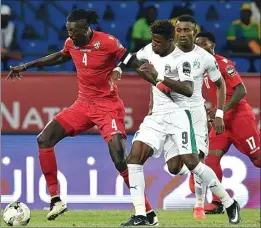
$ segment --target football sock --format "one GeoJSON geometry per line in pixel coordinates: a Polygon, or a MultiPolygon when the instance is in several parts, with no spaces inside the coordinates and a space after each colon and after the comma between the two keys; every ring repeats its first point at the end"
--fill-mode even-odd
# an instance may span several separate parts
{"type": "Polygon", "coordinates": [[[144,177],[143,166],[141,165],[132,164],[128,164],[129,179],[130,189],[131,198],[135,209],[136,215],[141,215],[146,216],[145,199],[144,193],[145,189],[145,181],[144,177]]]}
{"type": "MultiPolygon", "coordinates": [[[[220,182],[222,182],[223,173],[220,163],[221,158],[218,157],[214,155],[208,155],[206,158],[206,162],[205,160],[206,165],[210,167],[215,173],[220,182]]],[[[216,195],[212,193],[213,199],[212,201],[220,202],[220,200],[216,195]]]]}
{"type": "Polygon", "coordinates": [[[206,186],[205,184],[199,176],[195,175],[194,174],[195,190],[196,202],[195,207],[205,208],[204,207],[205,198],[206,190],[206,186]]]}
{"type": "Polygon", "coordinates": [[[57,169],[56,156],[55,158],[54,148],[50,148],[42,149],[39,148],[39,159],[41,168],[46,180],[47,187],[51,197],[57,196],[59,195],[58,186],[57,169]]]}
{"type": "Polygon", "coordinates": [[[230,207],[233,203],[234,201],[229,195],[224,188],[218,179],[216,175],[213,170],[201,162],[200,161],[193,171],[192,172],[196,175],[203,180],[203,181],[209,188],[212,192],[213,193],[218,196],[222,203],[225,207],[226,208],[230,207]]]}
{"type": "MultiPolygon", "coordinates": [[[[119,174],[123,177],[125,183],[129,189],[130,184],[129,186],[129,178],[128,169],[119,174]]],[[[145,199],[146,213],[148,213],[152,211],[153,211],[153,210],[146,196],[146,193],[145,195],[145,199]]]]}

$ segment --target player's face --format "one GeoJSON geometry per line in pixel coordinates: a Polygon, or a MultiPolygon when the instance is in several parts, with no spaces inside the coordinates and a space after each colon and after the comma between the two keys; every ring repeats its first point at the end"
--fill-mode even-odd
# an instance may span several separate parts
{"type": "Polygon", "coordinates": [[[75,22],[67,22],[66,25],[67,31],[69,36],[73,42],[75,46],[81,46],[85,45],[87,36],[88,27],[81,23],[75,22]]]}
{"type": "Polygon", "coordinates": [[[214,49],[214,45],[208,38],[204,37],[197,37],[195,41],[195,44],[199,46],[204,49],[210,53],[212,53],[213,49],[214,49]]]}
{"type": "Polygon", "coordinates": [[[173,42],[173,40],[172,39],[168,40],[163,36],[158,34],[153,34],[152,32],[152,48],[154,52],[155,53],[159,55],[163,55],[167,51],[170,46],[171,42],[173,42]]]}
{"type": "Polygon", "coordinates": [[[194,24],[190,22],[183,22],[177,21],[175,28],[175,32],[177,40],[178,45],[182,46],[187,47],[193,46],[194,38],[196,30],[195,28],[195,24],[194,24]]]}

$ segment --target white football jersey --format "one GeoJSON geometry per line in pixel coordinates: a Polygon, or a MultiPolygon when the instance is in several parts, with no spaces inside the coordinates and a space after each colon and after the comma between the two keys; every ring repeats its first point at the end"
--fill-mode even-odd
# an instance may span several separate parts
{"type": "MultiPolygon", "coordinates": [[[[152,49],[152,44],[149,44],[137,52],[136,56],[138,60],[145,60],[154,65],[154,66],[158,73],[173,80],[180,81],[193,81],[193,77],[194,73],[192,69],[192,58],[186,55],[176,48],[173,52],[166,56],[162,57],[154,53],[152,49]]],[[[174,109],[185,109],[189,110],[188,97],[177,93],[172,90],[170,94],[171,98],[168,97],[153,85],[153,108],[152,112],[155,114],[158,113],[160,114],[173,112],[174,109]]]]}
{"type": "Polygon", "coordinates": [[[176,46],[177,52],[179,52],[184,54],[187,56],[192,60],[192,66],[191,64],[193,74],[192,75],[194,79],[194,91],[192,96],[188,99],[190,106],[190,107],[194,107],[199,106],[204,104],[205,100],[202,95],[202,88],[204,77],[204,76],[207,72],[211,81],[214,82],[218,80],[221,76],[215,57],[202,48],[196,45],[192,51],[188,52],[184,52],[177,47],[176,46]]]}

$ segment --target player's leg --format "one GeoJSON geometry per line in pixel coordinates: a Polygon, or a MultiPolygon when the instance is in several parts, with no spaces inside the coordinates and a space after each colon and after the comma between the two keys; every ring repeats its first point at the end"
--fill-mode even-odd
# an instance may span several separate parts
{"type": "MultiPolygon", "coordinates": [[[[191,109],[191,113],[193,126],[196,139],[197,148],[199,152],[198,154],[199,158],[202,163],[205,163],[205,157],[207,156],[208,152],[209,141],[208,138],[208,126],[206,109],[205,109],[204,105],[196,107],[195,107],[191,109]]],[[[197,219],[204,219],[205,217],[204,206],[206,191],[206,186],[204,182],[197,176],[195,176],[191,173],[190,177],[190,181],[189,183],[192,190],[194,189],[196,200],[196,202],[193,210],[194,212],[194,218],[197,219]]]]}
{"type": "Polygon", "coordinates": [[[182,122],[182,128],[178,125],[177,131],[174,137],[176,142],[180,142],[182,143],[177,145],[179,145],[179,153],[181,156],[181,158],[190,171],[195,175],[202,179],[205,184],[209,187],[211,191],[219,197],[225,207],[231,224],[235,224],[239,223],[240,219],[239,213],[240,209],[238,203],[232,199],[221,184],[213,170],[206,165],[201,162],[198,157],[195,137],[190,113],[186,111],[187,119],[180,116],[179,120],[181,125],[182,122]]]}
{"type": "Polygon", "coordinates": [[[259,130],[255,119],[254,114],[250,115],[242,116],[235,118],[232,131],[233,135],[233,143],[241,153],[243,153],[249,157],[249,158],[253,163],[253,165],[259,168],[261,167],[260,148],[260,130],[259,130]]]}
{"type": "Polygon", "coordinates": [[[39,159],[41,168],[46,180],[47,185],[51,198],[50,211],[47,216],[48,220],[54,220],[57,216],[61,214],[67,210],[67,206],[62,202],[59,196],[59,188],[57,174],[57,166],[54,147],[59,141],[68,136],[71,136],[85,130],[87,126],[86,125],[87,121],[83,111],[81,113],[81,108],[77,104],[73,104],[72,106],[64,110],[57,115],[54,120],[47,124],[43,131],[38,135],[37,139],[39,150],[39,159]]]}
{"type": "MultiPolygon", "coordinates": [[[[135,210],[135,216],[133,216],[126,222],[121,224],[121,226],[130,226],[147,225],[151,223],[150,222],[147,224],[148,214],[146,218],[145,200],[144,196],[145,188],[145,182],[143,169],[143,165],[148,158],[153,155],[158,156],[161,154],[157,152],[160,151],[165,141],[165,133],[161,133],[154,128],[161,128],[158,123],[154,123],[152,116],[147,116],[144,121],[141,125],[139,131],[135,135],[133,139],[133,143],[130,154],[128,156],[127,160],[129,176],[130,191],[132,200],[135,210]]],[[[157,219],[154,225],[158,225],[157,219]]]]}
{"type": "MultiPolygon", "coordinates": [[[[205,161],[206,165],[210,167],[215,173],[220,182],[222,182],[223,173],[220,162],[223,156],[228,150],[231,144],[231,139],[230,134],[228,130],[224,130],[226,131],[220,135],[216,135],[214,129],[212,129],[209,135],[209,152],[207,157],[205,161]]],[[[224,207],[222,203],[219,198],[214,194],[212,194],[212,202],[207,204],[205,204],[205,213],[208,214],[220,214],[224,213],[224,207]]]]}

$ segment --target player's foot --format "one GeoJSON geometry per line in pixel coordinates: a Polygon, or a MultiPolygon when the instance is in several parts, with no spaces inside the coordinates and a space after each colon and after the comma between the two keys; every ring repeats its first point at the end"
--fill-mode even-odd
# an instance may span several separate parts
{"type": "Polygon", "coordinates": [[[61,201],[60,197],[56,197],[52,199],[50,205],[50,211],[47,215],[47,219],[50,220],[54,220],[60,215],[61,215],[68,210],[67,206],[61,201]]]}
{"type": "Polygon", "coordinates": [[[123,223],[120,225],[121,227],[130,226],[150,226],[150,224],[147,217],[142,215],[137,215],[139,216],[131,216],[131,217],[127,222],[123,223]]]}
{"type": "Polygon", "coordinates": [[[154,211],[150,211],[152,212],[147,213],[147,218],[149,222],[150,226],[159,226],[159,224],[157,216],[154,211]]]}
{"type": "Polygon", "coordinates": [[[224,208],[223,204],[221,202],[213,201],[211,202],[213,203],[205,204],[204,208],[205,210],[206,215],[207,214],[224,214],[225,209],[224,208]]]}
{"type": "Polygon", "coordinates": [[[237,201],[234,200],[234,202],[230,207],[226,208],[227,214],[229,219],[229,223],[232,224],[237,224],[239,223],[241,219],[240,214],[240,207],[237,201]]]}
{"type": "Polygon", "coordinates": [[[190,175],[189,182],[189,186],[192,193],[195,193],[195,188],[194,177],[192,173],[190,175]]]}
{"type": "Polygon", "coordinates": [[[204,208],[198,207],[194,207],[193,210],[193,214],[195,219],[205,219],[206,218],[204,208]]]}

